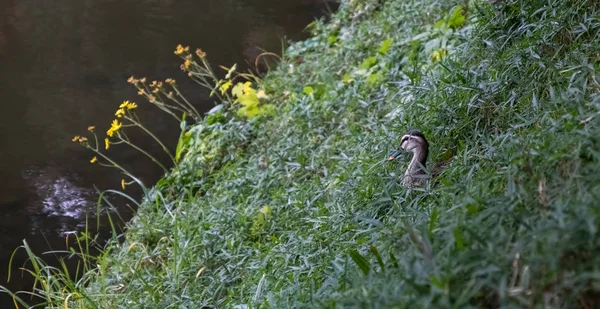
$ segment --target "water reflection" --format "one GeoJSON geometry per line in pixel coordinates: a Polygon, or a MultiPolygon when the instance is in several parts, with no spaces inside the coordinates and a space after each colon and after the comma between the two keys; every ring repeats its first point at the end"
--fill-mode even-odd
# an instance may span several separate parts
{"type": "MultiPolygon", "coordinates": [[[[48,165],[43,167],[31,167],[25,170],[23,174],[23,178],[30,187],[30,196],[39,203],[32,202],[27,205],[27,212],[34,216],[41,216],[45,219],[54,221],[59,223],[56,227],[55,233],[62,236],[73,231],[73,228],[83,228],[85,225],[85,219],[89,216],[95,216],[95,205],[94,201],[97,200],[97,192],[91,188],[79,185],[81,178],[79,175],[72,173],[65,173],[55,166],[48,165]],[[75,222],[76,226],[73,226],[67,222],[60,222],[64,218],[75,222]]],[[[43,222],[34,222],[30,228],[29,234],[37,234],[43,222]]]]}
{"type": "MultiPolygon", "coordinates": [[[[89,125],[95,125],[100,133],[106,130],[116,107],[123,100],[137,100],[136,90],[126,83],[128,76],[135,75],[158,79],[175,78],[185,94],[203,111],[211,108],[213,103],[179,71],[179,59],[171,52],[178,43],[202,48],[207,52],[212,63],[225,65],[250,63],[264,50],[280,53],[283,34],[289,39],[300,39],[305,26],[316,17],[323,14],[325,6],[321,0],[79,0],[53,1],[24,0],[0,0],[0,92],[2,96],[0,120],[0,171],[3,181],[0,187],[0,285],[5,283],[8,261],[14,249],[26,239],[37,252],[65,248],[65,234],[82,228],[86,219],[95,220],[97,195],[93,187],[119,189],[121,174],[89,163],[91,154],[71,142],[72,136],[84,132],[89,125]]],[[[150,186],[162,174],[145,158],[131,149],[115,147],[108,153],[150,186]]],[[[178,135],[178,125],[151,106],[140,103],[141,120],[172,147],[178,135]]],[[[151,141],[140,138],[139,142],[153,154],[165,159],[151,141]]],[[[10,286],[13,290],[26,288],[31,283],[13,276],[10,286]]],[[[13,273],[26,261],[22,253],[15,255],[13,273]]],[[[132,211],[122,203],[118,212],[127,219],[132,211]]],[[[5,295],[0,295],[0,308],[10,307],[5,295]]],[[[127,193],[139,196],[139,192],[129,191],[127,193]]]]}

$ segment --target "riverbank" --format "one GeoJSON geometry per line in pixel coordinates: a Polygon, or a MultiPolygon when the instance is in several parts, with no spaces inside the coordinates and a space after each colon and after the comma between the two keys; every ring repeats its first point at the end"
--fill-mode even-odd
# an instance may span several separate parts
{"type": "Polygon", "coordinates": [[[190,131],[189,149],[174,173],[162,181],[142,205],[119,244],[111,245],[80,282],[57,283],[50,298],[61,304],[68,298],[72,308],[315,308],[358,307],[362,308],[569,307],[596,307],[600,250],[597,198],[600,193],[599,60],[600,33],[599,6],[595,1],[575,0],[549,6],[547,1],[503,1],[496,4],[423,0],[391,1],[345,1],[329,22],[312,24],[313,37],[290,47],[281,65],[255,84],[276,111],[247,120],[233,112],[215,111],[190,131]],[[430,163],[448,161],[444,172],[427,188],[408,191],[399,184],[409,156],[387,164],[383,162],[409,128],[420,128],[430,141],[430,163]]]}

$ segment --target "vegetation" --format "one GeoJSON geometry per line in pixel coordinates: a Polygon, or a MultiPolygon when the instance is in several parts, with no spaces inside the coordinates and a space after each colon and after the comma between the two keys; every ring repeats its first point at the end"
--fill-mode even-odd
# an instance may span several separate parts
{"type": "MultiPolygon", "coordinates": [[[[313,38],[291,45],[278,68],[233,90],[239,75],[214,80],[202,75],[222,103],[191,128],[184,123],[176,168],[149,192],[121,240],[115,239],[99,258],[87,257],[76,282],[63,270],[49,267],[32,254],[32,274],[40,280],[36,293],[48,307],[91,308],[595,308],[600,305],[600,239],[598,234],[600,210],[600,83],[600,3],[592,0],[555,1],[539,0],[511,0],[488,2],[418,0],[360,1],[345,1],[331,20],[312,23],[313,38]],[[451,159],[447,169],[425,188],[408,191],[399,184],[407,161],[385,163],[386,155],[397,147],[398,138],[409,128],[420,128],[430,140],[430,162],[451,159]]],[[[77,251],[86,252],[88,237],[83,234],[77,251]]],[[[184,67],[194,77],[194,64],[185,62],[184,67]]],[[[189,61],[186,50],[177,49],[189,61]]]]}

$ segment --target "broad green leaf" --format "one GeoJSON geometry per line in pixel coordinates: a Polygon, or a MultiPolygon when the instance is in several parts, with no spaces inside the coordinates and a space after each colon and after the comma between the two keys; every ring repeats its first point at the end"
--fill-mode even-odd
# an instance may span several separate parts
{"type": "Polygon", "coordinates": [[[260,109],[261,114],[268,115],[274,115],[276,110],[276,109],[275,105],[271,104],[265,104],[261,106],[260,109]]]}
{"type": "Polygon", "coordinates": [[[252,87],[252,83],[248,81],[243,84],[243,89],[244,93],[252,92],[252,91],[256,92],[255,91],[252,87]]]}
{"type": "Polygon", "coordinates": [[[237,115],[244,118],[250,119],[254,117],[258,114],[260,110],[259,109],[257,106],[245,106],[237,110],[237,115]]]}
{"type": "Polygon", "coordinates": [[[332,35],[327,38],[327,39],[329,46],[333,46],[338,40],[338,37],[334,35],[332,35]]]}
{"type": "Polygon", "coordinates": [[[441,19],[443,20],[440,20],[434,24],[434,29],[442,29],[447,28],[447,24],[445,20],[446,19],[441,19]]]}
{"type": "Polygon", "coordinates": [[[240,82],[235,85],[232,90],[232,95],[237,98],[238,98],[243,95],[243,91],[244,85],[240,82]]]}
{"type": "Polygon", "coordinates": [[[376,57],[372,56],[373,57],[369,57],[363,60],[362,64],[359,67],[359,69],[363,69],[367,70],[377,64],[377,62],[378,62],[376,57]]]}
{"type": "Polygon", "coordinates": [[[307,87],[304,87],[303,91],[305,94],[310,96],[310,95],[314,93],[314,91],[313,87],[309,86],[305,86],[307,87]]]}
{"type": "Polygon", "coordinates": [[[247,107],[249,107],[258,106],[259,102],[259,100],[255,92],[253,91],[248,93],[244,93],[242,96],[238,97],[238,101],[243,105],[247,107]]]}
{"type": "Polygon", "coordinates": [[[389,50],[391,47],[393,42],[392,39],[389,38],[384,41],[383,42],[379,48],[378,52],[381,54],[385,55],[389,50]]]}
{"type": "Polygon", "coordinates": [[[260,111],[258,107],[256,106],[250,106],[248,107],[247,108],[247,118],[249,119],[254,117],[258,115],[260,111]]]}
{"type": "Polygon", "coordinates": [[[342,79],[344,83],[348,83],[352,81],[353,81],[353,79],[351,75],[349,74],[344,74],[342,77],[342,79]]]}
{"type": "Polygon", "coordinates": [[[464,25],[465,21],[465,17],[462,12],[463,11],[463,7],[459,5],[453,9],[453,10],[450,15],[448,22],[448,26],[455,29],[460,27],[464,25]]]}
{"type": "Polygon", "coordinates": [[[381,76],[380,72],[375,72],[377,73],[373,73],[368,76],[367,81],[371,86],[376,84],[380,81],[381,77],[381,76]]]}

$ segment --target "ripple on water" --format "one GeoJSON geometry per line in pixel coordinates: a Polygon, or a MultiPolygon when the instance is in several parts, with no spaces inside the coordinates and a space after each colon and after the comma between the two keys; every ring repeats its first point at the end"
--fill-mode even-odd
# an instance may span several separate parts
{"type": "MultiPolygon", "coordinates": [[[[96,217],[96,208],[97,196],[96,192],[92,189],[78,185],[81,181],[80,177],[74,173],[62,171],[58,166],[46,165],[48,166],[33,166],[26,169],[22,175],[25,180],[34,201],[28,203],[26,210],[31,217],[40,219],[55,218],[59,219],[58,232],[64,234],[84,226],[87,219],[96,217]]],[[[32,229],[37,226],[36,222],[32,222],[32,229]]]]}

